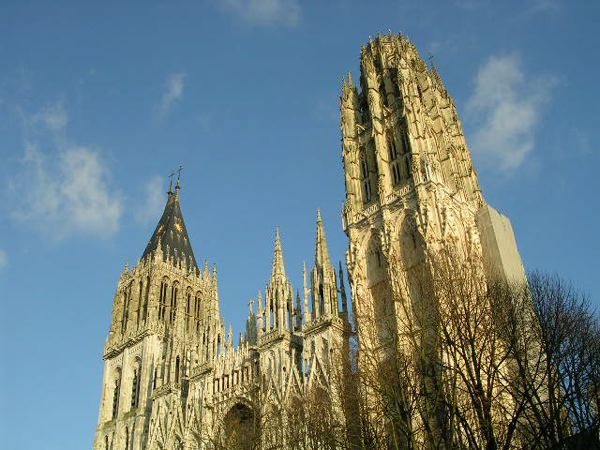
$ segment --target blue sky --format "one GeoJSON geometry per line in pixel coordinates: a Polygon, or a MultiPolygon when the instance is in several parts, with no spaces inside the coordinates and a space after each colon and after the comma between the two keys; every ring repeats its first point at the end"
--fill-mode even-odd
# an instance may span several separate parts
{"type": "Polygon", "coordinates": [[[359,51],[370,35],[389,30],[407,33],[425,57],[430,53],[457,104],[473,154],[486,200],[511,218],[526,268],[557,272],[591,295],[594,305],[600,306],[598,280],[600,164],[597,141],[600,113],[600,64],[598,60],[600,3],[593,1],[528,0],[515,2],[460,0],[450,2],[247,0],[160,2],[36,2],[3,0],[0,4],[0,298],[1,304],[0,431],[3,449],[90,449],[96,425],[102,373],[101,355],[118,277],[125,263],[136,264],[164,207],[167,174],[182,163],[182,207],[197,260],[218,264],[223,315],[239,332],[249,301],[266,284],[270,271],[275,227],[280,225],[288,273],[300,287],[302,261],[313,259],[316,208],[322,208],[332,257],[341,260],[348,243],[341,229],[340,211],[344,195],[337,105],[342,78],[349,70],[358,78],[359,51]]]}

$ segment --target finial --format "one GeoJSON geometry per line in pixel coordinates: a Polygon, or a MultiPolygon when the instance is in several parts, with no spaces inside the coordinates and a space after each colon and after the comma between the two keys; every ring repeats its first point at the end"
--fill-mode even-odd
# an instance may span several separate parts
{"type": "Polygon", "coordinates": [[[172,194],[173,192],[172,188],[173,184],[173,178],[175,174],[175,172],[173,172],[169,174],[170,183],[169,184],[168,194],[172,194]]]}
{"type": "Polygon", "coordinates": [[[320,208],[317,208],[317,222],[322,222],[322,220],[320,208]]]}
{"type": "Polygon", "coordinates": [[[182,165],[181,164],[177,170],[177,175],[176,190],[179,190],[180,188],[180,178],[181,172],[183,169],[182,165]]]}
{"type": "Polygon", "coordinates": [[[430,63],[433,68],[434,66],[434,55],[430,52],[428,52],[428,58],[427,58],[429,63],[430,63]]]}
{"type": "Polygon", "coordinates": [[[272,276],[273,277],[278,274],[285,276],[285,269],[283,253],[279,227],[277,227],[276,230],[273,265],[272,276]]]}

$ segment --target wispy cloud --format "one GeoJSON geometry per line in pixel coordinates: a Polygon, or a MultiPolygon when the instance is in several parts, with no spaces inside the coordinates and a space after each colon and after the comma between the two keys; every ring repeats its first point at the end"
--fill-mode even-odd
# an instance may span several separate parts
{"type": "Polygon", "coordinates": [[[110,187],[110,173],[99,152],[85,146],[78,145],[56,136],[58,131],[64,132],[69,118],[63,106],[52,105],[39,113],[29,116],[22,114],[25,130],[25,148],[19,172],[10,182],[11,198],[19,198],[13,206],[12,217],[16,220],[31,226],[55,239],[62,239],[74,234],[81,234],[104,237],[110,236],[118,230],[122,209],[122,202],[118,193],[110,187]]]}
{"type": "Polygon", "coordinates": [[[555,83],[554,78],[529,76],[523,72],[519,56],[513,55],[493,56],[480,67],[475,82],[475,90],[467,104],[467,115],[475,131],[472,143],[473,151],[483,156],[487,163],[493,164],[506,172],[518,168],[535,147],[535,133],[542,111],[542,107],[550,98],[550,89],[555,83]]]}
{"type": "Polygon", "coordinates": [[[457,8],[468,11],[478,11],[488,7],[490,3],[489,0],[455,0],[451,3],[457,8]]]}
{"type": "Polygon", "coordinates": [[[157,175],[148,180],[144,187],[144,201],[139,206],[136,211],[136,219],[139,223],[146,224],[156,222],[158,221],[161,211],[165,203],[165,186],[163,178],[157,175]]]}
{"type": "Polygon", "coordinates": [[[545,13],[556,13],[560,11],[561,7],[561,3],[557,0],[530,0],[526,3],[528,7],[524,10],[530,14],[545,13]]]}
{"type": "Polygon", "coordinates": [[[8,256],[8,255],[5,250],[0,250],[0,270],[1,270],[8,266],[9,261],[8,256]]]}
{"type": "Polygon", "coordinates": [[[259,26],[282,26],[293,27],[299,24],[301,13],[300,5],[297,0],[219,0],[218,4],[222,10],[233,15],[238,17],[248,23],[259,26]]]}
{"type": "Polygon", "coordinates": [[[157,108],[157,116],[159,119],[163,119],[167,117],[171,111],[175,103],[181,100],[183,96],[185,87],[185,73],[181,72],[169,75],[166,82],[165,91],[157,108]]]}
{"type": "Polygon", "coordinates": [[[42,122],[48,129],[55,131],[64,130],[68,124],[69,119],[63,101],[48,105],[40,112],[34,115],[33,120],[42,122]]]}

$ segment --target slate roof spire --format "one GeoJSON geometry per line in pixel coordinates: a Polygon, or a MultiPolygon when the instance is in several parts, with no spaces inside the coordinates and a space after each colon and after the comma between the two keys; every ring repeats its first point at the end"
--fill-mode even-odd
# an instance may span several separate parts
{"type": "Polygon", "coordinates": [[[195,271],[199,270],[192,248],[181,210],[179,201],[180,181],[178,177],[174,193],[172,187],[172,180],[167,193],[167,201],[162,215],[142,255],[142,259],[154,254],[160,246],[164,260],[172,263],[176,266],[187,267],[195,271]]]}

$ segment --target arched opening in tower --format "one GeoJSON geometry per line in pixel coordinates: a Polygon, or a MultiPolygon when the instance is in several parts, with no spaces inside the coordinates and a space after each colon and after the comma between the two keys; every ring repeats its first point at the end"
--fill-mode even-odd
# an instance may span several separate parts
{"type": "Polygon", "coordinates": [[[376,346],[383,350],[390,350],[394,348],[395,324],[394,315],[393,298],[388,273],[388,264],[382,251],[378,238],[372,237],[369,243],[366,257],[367,261],[367,284],[372,302],[374,328],[377,332],[376,339],[376,346]]]}
{"type": "Polygon", "coordinates": [[[232,450],[250,450],[256,447],[258,436],[258,424],[253,409],[247,405],[242,403],[237,403],[226,413],[223,423],[224,429],[223,429],[226,448],[232,450]]]}

